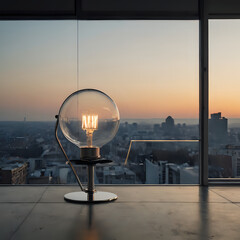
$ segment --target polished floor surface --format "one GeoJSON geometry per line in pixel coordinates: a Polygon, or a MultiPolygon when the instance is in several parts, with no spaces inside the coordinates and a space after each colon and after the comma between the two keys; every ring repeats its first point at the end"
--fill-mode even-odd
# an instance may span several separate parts
{"type": "Polygon", "coordinates": [[[164,240],[188,240],[193,239],[200,240],[240,240],[240,187],[209,187],[209,188],[194,186],[113,186],[97,187],[98,190],[116,193],[119,197],[116,201],[109,203],[91,205],[75,204],[64,201],[63,196],[67,193],[80,190],[74,186],[0,186],[0,239],[31,240],[45,239],[58,240],[133,240],[137,239],[151,240],[155,239],[164,240]]]}

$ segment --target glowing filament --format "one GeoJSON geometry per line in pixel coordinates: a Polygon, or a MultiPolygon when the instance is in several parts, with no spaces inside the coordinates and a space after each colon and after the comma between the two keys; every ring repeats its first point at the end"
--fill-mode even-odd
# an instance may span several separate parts
{"type": "Polygon", "coordinates": [[[82,128],[85,132],[86,130],[87,139],[87,143],[88,147],[92,147],[92,142],[93,132],[98,129],[98,115],[82,115],[82,128]]]}
{"type": "Polygon", "coordinates": [[[82,115],[82,129],[86,131],[91,131],[91,130],[93,131],[98,129],[98,115],[82,115]]]}

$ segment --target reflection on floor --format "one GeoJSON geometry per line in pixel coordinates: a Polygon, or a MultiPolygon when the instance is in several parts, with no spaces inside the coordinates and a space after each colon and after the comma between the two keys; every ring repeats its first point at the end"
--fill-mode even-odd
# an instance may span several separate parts
{"type": "Polygon", "coordinates": [[[240,240],[240,187],[211,187],[207,188],[195,186],[113,186],[97,187],[98,190],[113,192],[117,194],[119,198],[115,202],[103,204],[89,205],[73,204],[64,201],[63,195],[69,192],[80,190],[74,186],[2,186],[0,189],[0,210],[1,214],[0,223],[0,240],[9,239],[24,240],[33,239],[82,240],[131,240],[140,239],[148,240],[157,239],[164,240],[187,239],[206,240],[214,239],[219,240],[240,240]]]}

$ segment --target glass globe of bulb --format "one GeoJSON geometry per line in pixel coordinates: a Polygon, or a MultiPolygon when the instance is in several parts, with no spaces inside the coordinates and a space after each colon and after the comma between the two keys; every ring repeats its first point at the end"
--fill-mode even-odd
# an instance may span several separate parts
{"type": "Polygon", "coordinates": [[[107,95],[99,90],[93,89],[85,89],[74,92],[70,95],[63,103],[59,111],[59,121],[60,127],[65,137],[71,142],[80,148],[99,148],[111,141],[116,134],[118,130],[120,119],[119,111],[116,105],[112,99],[107,95]]]}

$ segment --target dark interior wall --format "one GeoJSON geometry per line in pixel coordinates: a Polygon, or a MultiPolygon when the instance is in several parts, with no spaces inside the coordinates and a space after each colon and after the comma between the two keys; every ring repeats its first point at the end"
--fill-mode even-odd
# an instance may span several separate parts
{"type": "Polygon", "coordinates": [[[113,17],[121,19],[121,18],[148,19],[159,19],[163,18],[168,19],[189,19],[198,19],[198,0],[100,0],[82,0],[81,4],[82,16],[83,18],[87,16],[94,17],[96,18],[101,16],[107,18],[113,17]]]}
{"type": "Polygon", "coordinates": [[[1,19],[35,19],[37,18],[50,19],[55,16],[55,18],[65,18],[67,17],[74,18],[76,11],[75,0],[0,0],[0,15],[1,19]]]}
{"type": "Polygon", "coordinates": [[[209,18],[240,18],[240,0],[0,0],[0,19],[8,19],[6,20],[17,19],[21,20],[28,19],[106,19],[199,19],[199,1],[205,1],[207,5],[207,10],[209,18]]]}
{"type": "Polygon", "coordinates": [[[208,8],[209,18],[239,18],[240,16],[240,1],[238,0],[208,0],[208,8]]]}
{"type": "Polygon", "coordinates": [[[130,18],[141,19],[152,19],[156,18],[177,19],[198,19],[198,0],[0,0],[0,15],[1,19],[53,19],[51,18],[60,19],[64,18],[77,19],[126,19],[130,18]]]}

